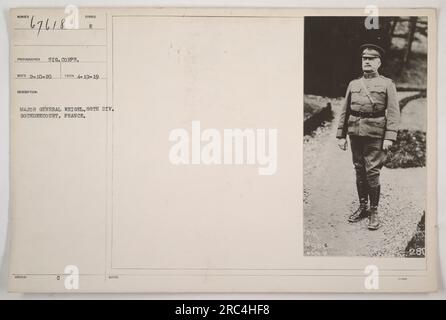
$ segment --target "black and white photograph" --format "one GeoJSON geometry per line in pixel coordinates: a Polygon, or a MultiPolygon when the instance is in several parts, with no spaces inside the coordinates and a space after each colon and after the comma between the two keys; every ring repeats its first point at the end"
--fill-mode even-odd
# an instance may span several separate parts
{"type": "Polygon", "coordinates": [[[304,62],[304,135],[303,139],[304,209],[304,255],[309,256],[423,258],[425,254],[426,184],[427,178],[426,158],[427,106],[426,94],[428,73],[427,68],[428,22],[424,16],[384,17],[305,17],[304,62]]]}

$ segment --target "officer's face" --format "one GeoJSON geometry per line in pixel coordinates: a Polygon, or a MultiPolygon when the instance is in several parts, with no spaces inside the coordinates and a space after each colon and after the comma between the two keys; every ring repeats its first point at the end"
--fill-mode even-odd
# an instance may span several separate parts
{"type": "Polygon", "coordinates": [[[375,57],[363,56],[362,59],[362,68],[364,72],[376,72],[380,66],[381,65],[381,61],[379,57],[375,57]]]}

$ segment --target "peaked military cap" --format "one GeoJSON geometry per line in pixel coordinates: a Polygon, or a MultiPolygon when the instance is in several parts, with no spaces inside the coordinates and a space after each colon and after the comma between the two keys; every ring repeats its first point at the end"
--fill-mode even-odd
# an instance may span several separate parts
{"type": "Polygon", "coordinates": [[[383,58],[385,51],[383,48],[377,45],[369,43],[367,43],[360,46],[360,48],[361,56],[366,57],[376,57],[383,58]]]}

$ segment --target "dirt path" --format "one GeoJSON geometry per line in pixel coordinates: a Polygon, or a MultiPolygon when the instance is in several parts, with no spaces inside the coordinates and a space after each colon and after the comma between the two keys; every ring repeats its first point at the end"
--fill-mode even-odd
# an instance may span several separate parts
{"type": "Polygon", "coordinates": [[[382,227],[376,231],[368,231],[367,226],[367,219],[355,224],[347,223],[348,216],[358,205],[355,183],[355,179],[350,149],[343,151],[338,148],[336,142],[336,125],[338,121],[341,100],[334,100],[332,103],[335,119],[324,127],[318,129],[314,137],[306,137],[304,141],[304,218],[305,240],[305,255],[353,256],[379,256],[396,257],[403,256],[405,247],[415,232],[425,207],[425,182],[426,168],[394,169],[383,168],[381,174],[382,193],[379,210],[382,227]]]}

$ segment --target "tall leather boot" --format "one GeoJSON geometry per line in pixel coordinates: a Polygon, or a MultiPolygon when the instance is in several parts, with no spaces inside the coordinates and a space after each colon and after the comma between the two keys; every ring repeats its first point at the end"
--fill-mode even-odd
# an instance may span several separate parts
{"type": "Polygon", "coordinates": [[[359,199],[359,208],[349,216],[348,221],[351,222],[357,222],[366,217],[367,213],[368,197],[368,190],[367,183],[364,181],[357,181],[356,186],[357,184],[357,191],[359,199]]]}
{"type": "Polygon", "coordinates": [[[369,212],[370,214],[368,228],[370,230],[376,230],[380,228],[380,222],[378,216],[378,209],[380,194],[380,185],[377,186],[369,189],[370,204],[370,208],[369,212]]]}

